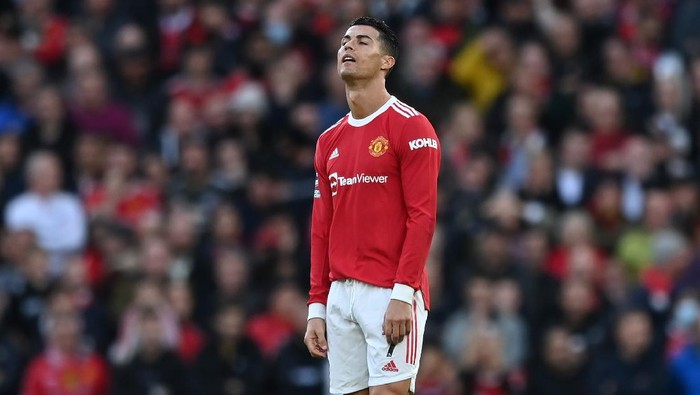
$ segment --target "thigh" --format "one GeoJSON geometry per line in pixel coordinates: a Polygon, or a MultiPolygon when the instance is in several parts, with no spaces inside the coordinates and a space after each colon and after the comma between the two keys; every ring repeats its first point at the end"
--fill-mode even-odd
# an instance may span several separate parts
{"type": "Polygon", "coordinates": [[[415,385],[415,379],[418,369],[427,314],[421,293],[417,292],[414,297],[412,308],[413,324],[410,335],[406,337],[390,351],[390,347],[382,330],[386,309],[390,300],[391,289],[368,286],[365,295],[359,299],[363,302],[356,304],[356,315],[362,327],[367,345],[367,364],[369,372],[369,386],[374,387],[396,383],[410,379],[410,388],[412,392],[415,385]]]}
{"type": "Polygon", "coordinates": [[[347,282],[336,281],[332,283],[327,303],[326,328],[327,332],[330,387],[330,392],[334,394],[350,394],[368,388],[367,350],[364,335],[360,327],[352,316],[352,290],[347,282]]]}

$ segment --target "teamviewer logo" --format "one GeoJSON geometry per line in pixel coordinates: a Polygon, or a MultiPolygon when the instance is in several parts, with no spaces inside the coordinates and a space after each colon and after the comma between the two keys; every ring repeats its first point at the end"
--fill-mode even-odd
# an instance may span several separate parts
{"type": "Polygon", "coordinates": [[[331,196],[336,196],[338,192],[338,177],[337,172],[336,172],[329,175],[329,183],[331,191],[331,196]]]}

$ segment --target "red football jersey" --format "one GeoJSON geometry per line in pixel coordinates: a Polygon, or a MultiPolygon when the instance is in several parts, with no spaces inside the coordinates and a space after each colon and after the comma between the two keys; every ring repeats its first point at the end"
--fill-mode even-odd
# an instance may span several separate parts
{"type": "Polygon", "coordinates": [[[366,118],[356,119],[349,113],[320,136],[317,143],[315,158],[317,177],[312,222],[311,255],[311,286],[309,303],[326,303],[331,281],[350,278],[381,287],[392,288],[396,284],[402,284],[423,292],[425,305],[429,307],[428,281],[424,269],[436,223],[437,185],[441,154],[439,141],[433,128],[425,116],[392,96],[382,107],[366,118]]]}

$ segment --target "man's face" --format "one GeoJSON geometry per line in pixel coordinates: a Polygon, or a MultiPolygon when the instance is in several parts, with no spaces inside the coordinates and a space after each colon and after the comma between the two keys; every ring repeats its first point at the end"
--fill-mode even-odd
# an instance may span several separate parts
{"type": "Polygon", "coordinates": [[[394,63],[394,59],[385,53],[379,38],[379,32],[372,27],[363,25],[357,25],[349,28],[341,41],[341,44],[337,54],[338,72],[341,77],[344,81],[373,78],[384,70],[388,70],[394,63]]]}

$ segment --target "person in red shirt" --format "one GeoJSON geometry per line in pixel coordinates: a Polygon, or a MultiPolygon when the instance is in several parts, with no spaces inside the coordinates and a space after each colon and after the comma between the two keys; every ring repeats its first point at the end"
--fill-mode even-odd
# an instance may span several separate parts
{"type": "Polygon", "coordinates": [[[82,322],[79,314],[72,302],[68,293],[58,291],[53,297],[49,306],[49,310],[43,326],[48,339],[48,345],[47,350],[32,361],[27,370],[23,384],[22,395],[104,395],[108,393],[108,371],[105,361],[96,354],[86,349],[81,342],[82,322]]]}
{"type": "Polygon", "coordinates": [[[388,93],[385,87],[385,78],[395,64],[398,50],[397,37],[383,21],[368,16],[353,21],[342,40],[337,54],[338,72],[345,83],[347,100],[351,111],[318,138],[315,156],[317,179],[312,217],[311,244],[311,283],[307,329],[304,341],[313,357],[328,358],[330,367],[330,393],[367,395],[406,394],[414,391],[429,301],[428,280],[424,269],[435,227],[437,199],[437,183],[440,164],[440,145],[433,127],[426,117],[388,93]]]}

